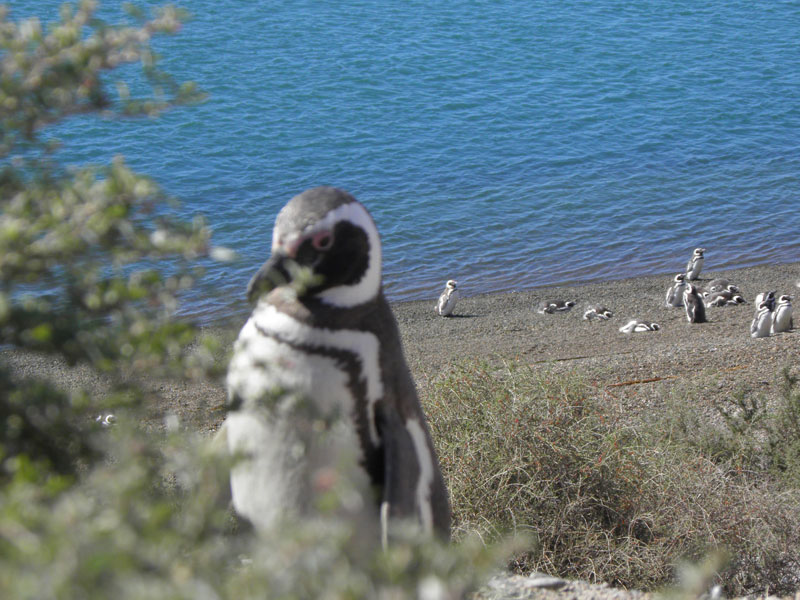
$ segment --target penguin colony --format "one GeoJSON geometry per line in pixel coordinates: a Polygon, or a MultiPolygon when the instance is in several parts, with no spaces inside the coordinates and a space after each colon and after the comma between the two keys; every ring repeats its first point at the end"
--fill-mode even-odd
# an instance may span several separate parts
{"type": "Polygon", "coordinates": [[[287,516],[303,517],[315,513],[315,501],[325,492],[339,492],[340,515],[352,519],[361,530],[373,531],[385,545],[394,528],[411,522],[423,532],[449,538],[450,512],[446,488],[421,406],[403,353],[397,324],[382,291],[382,251],[378,231],[366,208],[345,191],[327,186],[308,190],[291,199],[277,215],[272,236],[271,256],[251,279],[247,293],[255,308],[236,340],[227,378],[229,408],[223,430],[229,451],[240,459],[231,470],[232,507],[259,530],[267,530],[287,516]]]}
{"type": "MultiPolygon", "coordinates": [[[[415,387],[404,358],[398,328],[382,290],[382,253],[379,232],[365,207],[346,191],[327,186],[308,190],[291,199],[278,214],[273,230],[271,256],[248,283],[247,296],[255,308],[236,340],[227,378],[229,410],[223,429],[229,451],[240,459],[230,471],[233,508],[260,530],[267,530],[285,517],[312,515],[316,496],[331,490],[340,490],[340,512],[379,537],[385,546],[394,527],[409,522],[428,534],[450,537],[450,511],[446,488],[415,387]]],[[[704,264],[704,248],[695,248],[684,272],[675,275],[664,297],[667,308],[683,308],[689,324],[706,323],[706,308],[745,304],[739,288],[725,279],[712,279],[703,289],[696,284],[704,264]]],[[[765,337],[793,329],[791,296],[765,292],[756,298],[751,337],[765,337]]],[[[435,306],[438,316],[452,317],[459,297],[456,280],[449,279],[435,306]]],[[[575,300],[554,299],[542,302],[536,310],[543,315],[564,314],[578,304],[575,300]]],[[[623,333],[658,332],[662,327],[656,322],[634,318],[618,329],[623,333]]],[[[583,313],[583,320],[603,322],[615,316],[607,307],[592,303],[583,313]]]]}

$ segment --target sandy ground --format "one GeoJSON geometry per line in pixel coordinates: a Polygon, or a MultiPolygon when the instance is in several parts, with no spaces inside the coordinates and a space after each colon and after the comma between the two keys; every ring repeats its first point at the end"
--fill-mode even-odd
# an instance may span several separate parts
{"type": "MultiPolygon", "coordinates": [[[[688,324],[683,309],[664,307],[664,295],[674,275],[670,274],[567,287],[550,287],[503,294],[469,296],[465,289],[452,318],[439,317],[434,311],[435,299],[394,304],[393,309],[400,328],[407,360],[423,399],[430,385],[456,363],[473,360],[518,360],[542,369],[577,372],[604,389],[642,399],[642,403],[675,390],[691,389],[704,398],[713,399],[743,388],[760,390],[769,395],[776,393],[780,368],[800,366],[800,330],[755,340],[749,334],[756,293],[769,290],[800,296],[800,263],[702,273],[699,286],[721,275],[738,285],[748,304],[707,310],[708,323],[688,324]],[[577,306],[566,313],[540,314],[535,310],[541,301],[553,299],[574,300],[577,306]],[[660,323],[661,331],[629,334],[619,333],[619,327],[632,318],[660,323]],[[609,321],[586,321],[581,318],[588,304],[603,304],[615,313],[609,321]]],[[[145,385],[153,394],[155,419],[171,411],[187,424],[203,430],[216,430],[224,417],[225,392],[222,382],[145,381],[145,385]]],[[[85,368],[70,369],[48,357],[5,351],[2,358],[19,374],[45,375],[69,387],[87,386],[102,391],[105,381],[85,368]]],[[[241,324],[211,331],[227,345],[232,343],[241,324]]]]}

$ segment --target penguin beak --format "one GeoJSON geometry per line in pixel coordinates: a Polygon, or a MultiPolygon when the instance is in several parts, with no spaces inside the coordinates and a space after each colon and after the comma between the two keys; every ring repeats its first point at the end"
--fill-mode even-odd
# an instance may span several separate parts
{"type": "Polygon", "coordinates": [[[270,257],[259,269],[253,276],[247,286],[247,297],[249,302],[254,303],[261,296],[269,292],[273,289],[290,281],[291,277],[287,263],[291,259],[282,253],[276,251],[270,257]]]}

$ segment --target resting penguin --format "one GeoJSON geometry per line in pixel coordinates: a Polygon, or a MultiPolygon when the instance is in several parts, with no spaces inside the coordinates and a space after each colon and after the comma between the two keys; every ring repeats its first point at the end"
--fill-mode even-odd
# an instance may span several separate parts
{"type": "Polygon", "coordinates": [[[728,280],[723,278],[715,278],[708,283],[705,288],[705,292],[712,293],[723,291],[728,291],[734,293],[740,293],[740,289],[728,280]]]}
{"type": "Polygon", "coordinates": [[[625,333],[641,332],[656,331],[660,331],[660,324],[649,322],[633,319],[618,329],[620,332],[625,333]]]}
{"type": "Polygon", "coordinates": [[[742,304],[746,302],[742,296],[727,289],[710,293],[706,292],[703,295],[706,308],[707,307],[718,307],[742,304]]]}
{"type": "Polygon", "coordinates": [[[457,282],[454,280],[448,280],[446,283],[445,289],[440,296],[437,305],[437,311],[440,316],[450,316],[453,312],[459,296],[457,288],[457,282]]]}
{"type": "Polygon", "coordinates": [[[572,309],[576,305],[575,301],[552,300],[554,301],[545,301],[541,302],[537,310],[538,313],[543,314],[553,314],[557,312],[566,312],[572,309]]]}
{"type": "Polygon", "coordinates": [[[262,531],[283,517],[314,514],[321,493],[333,490],[341,494],[340,510],[366,529],[373,527],[384,543],[397,522],[415,523],[421,530],[449,538],[450,512],[447,493],[428,428],[403,352],[398,327],[382,290],[382,251],[378,231],[368,211],[350,193],[331,187],[317,187],[293,197],[276,216],[270,257],[249,282],[247,294],[255,309],[236,340],[227,378],[229,410],[224,429],[229,450],[240,458],[230,473],[233,508],[262,531]]]}
{"type": "Polygon", "coordinates": [[[582,318],[585,320],[607,320],[613,317],[613,312],[609,310],[609,309],[599,305],[590,305],[584,313],[582,318]]]}

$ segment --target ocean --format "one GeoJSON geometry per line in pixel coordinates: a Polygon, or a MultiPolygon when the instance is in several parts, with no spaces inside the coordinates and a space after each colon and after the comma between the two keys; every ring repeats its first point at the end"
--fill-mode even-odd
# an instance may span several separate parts
{"type": "MultiPolygon", "coordinates": [[[[456,279],[465,295],[665,273],[665,282],[684,267],[694,247],[705,247],[707,270],[798,261],[800,247],[800,2],[651,0],[475,1],[274,0],[270,2],[193,0],[183,5],[194,15],[177,36],[155,40],[164,68],[179,80],[193,80],[210,95],[204,104],[167,112],[157,120],[78,119],[61,125],[55,134],[66,143],[58,158],[70,164],[106,164],[117,154],[182,201],[181,215],[203,214],[214,229],[214,243],[235,250],[239,258],[231,263],[209,264],[201,287],[187,297],[183,311],[208,323],[243,317],[250,311],[243,294],[249,278],[268,256],[274,215],[292,196],[314,185],[334,185],[350,191],[370,209],[384,240],[384,286],[390,301],[437,298],[447,279],[456,279]]],[[[59,1],[8,1],[14,19],[37,15],[45,22],[55,21],[59,1]]],[[[124,18],[116,2],[99,12],[110,23],[124,18]]]]}

